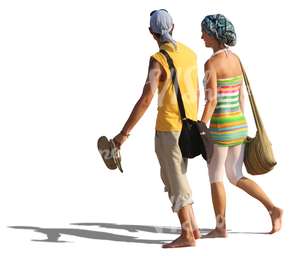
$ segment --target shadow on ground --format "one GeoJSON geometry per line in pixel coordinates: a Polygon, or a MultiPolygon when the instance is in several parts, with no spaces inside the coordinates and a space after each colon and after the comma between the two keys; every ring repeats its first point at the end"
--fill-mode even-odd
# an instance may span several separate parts
{"type": "MultiPolygon", "coordinates": [[[[160,240],[140,239],[139,237],[135,236],[119,235],[114,233],[98,231],[84,229],[72,228],[45,228],[30,226],[10,226],[9,228],[17,229],[30,230],[46,235],[47,238],[42,240],[30,240],[36,242],[49,242],[58,243],[71,242],[67,241],[60,240],[61,235],[68,235],[83,238],[102,240],[111,241],[132,243],[153,244],[163,244],[171,240],[160,240]]],[[[129,232],[138,232],[140,231],[145,232],[165,234],[180,234],[180,228],[168,227],[153,226],[137,225],[125,225],[110,223],[75,223],[71,225],[88,226],[97,226],[101,228],[107,228],[112,229],[125,230],[129,232]]]]}
{"type": "MultiPolygon", "coordinates": [[[[163,244],[171,240],[159,240],[141,239],[136,236],[121,235],[113,233],[107,232],[90,230],[78,228],[45,228],[30,226],[10,226],[9,228],[17,229],[30,230],[46,235],[46,239],[38,240],[35,239],[30,241],[39,242],[43,242],[64,243],[69,241],[60,240],[60,237],[63,235],[75,236],[76,237],[92,239],[108,241],[123,242],[131,243],[148,244],[163,244]]],[[[70,225],[85,226],[95,226],[101,228],[121,230],[125,230],[132,233],[145,232],[151,233],[166,234],[171,234],[176,235],[180,234],[180,228],[176,227],[151,226],[143,225],[133,225],[110,223],[73,223],[70,225]]],[[[228,231],[229,234],[268,234],[263,232],[233,232],[229,230],[228,231]]],[[[208,233],[212,230],[204,228],[200,229],[202,234],[208,233]]]]}

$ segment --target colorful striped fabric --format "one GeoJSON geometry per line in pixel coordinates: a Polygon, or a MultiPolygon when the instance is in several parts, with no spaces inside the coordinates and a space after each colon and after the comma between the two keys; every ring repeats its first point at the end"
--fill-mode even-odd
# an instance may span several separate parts
{"type": "Polygon", "coordinates": [[[214,112],[211,120],[209,129],[211,134],[211,136],[215,143],[222,146],[233,146],[243,144],[247,135],[248,131],[247,123],[243,113],[241,111],[239,101],[239,91],[243,80],[242,76],[229,77],[231,78],[221,79],[217,79],[217,105],[214,112]]]}

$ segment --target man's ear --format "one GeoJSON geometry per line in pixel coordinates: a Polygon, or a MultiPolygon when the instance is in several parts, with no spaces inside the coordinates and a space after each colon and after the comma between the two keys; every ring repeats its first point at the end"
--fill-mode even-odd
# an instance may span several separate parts
{"type": "Polygon", "coordinates": [[[174,28],[174,23],[170,32],[171,34],[173,32],[174,28]]]}
{"type": "Polygon", "coordinates": [[[149,26],[149,31],[151,35],[152,35],[155,40],[157,40],[155,34],[152,32],[150,27],[149,26]]]}

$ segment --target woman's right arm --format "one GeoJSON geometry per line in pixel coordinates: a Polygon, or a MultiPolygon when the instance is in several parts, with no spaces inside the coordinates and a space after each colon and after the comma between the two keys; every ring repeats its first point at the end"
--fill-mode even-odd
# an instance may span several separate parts
{"type": "Polygon", "coordinates": [[[212,116],[214,111],[217,104],[217,76],[216,71],[210,60],[208,60],[205,64],[205,85],[206,83],[205,90],[205,96],[206,102],[205,106],[201,120],[203,122],[206,124],[209,122],[212,116]]]}
{"type": "Polygon", "coordinates": [[[244,113],[244,97],[245,99],[244,94],[244,82],[243,82],[240,87],[239,96],[240,110],[241,108],[242,113],[244,113]]]}
{"type": "MultiPolygon", "coordinates": [[[[243,114],[244,112],[244,88],[245,82],[243,78],[240,88],[239,93],[239,100],[240,108],[243,114]]],[[[234,55],[237,59],[238,60],[238,64],[240,67],[240,72],[243,73],[240,59],[238,55],[234,54],[234,55]]]]}

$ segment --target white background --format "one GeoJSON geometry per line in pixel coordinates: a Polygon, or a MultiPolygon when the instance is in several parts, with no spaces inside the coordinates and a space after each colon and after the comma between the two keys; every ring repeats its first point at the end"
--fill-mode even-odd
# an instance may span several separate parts
{"type": "MultiPolygon", "coordinates": [[[[0,219],[1,255],[116,255],[120,253],[138,255],[183,255],[216,255],[220,253],[235,255],[276,254],[299,251],[297,240],[299,225],[297,208],[299,200],[298,134],[299,50],[299,12],[294,1],[114,1],[0,1],[0,109],[1,113],[0,138],[0,188],[1,202],[0,219]],[[151,240],[172,240],[178,235],[143,231],[141,227],[136,232],[117,225],[138,226],[178,227],[177,217],[172,212],[159,175],[159,166],[154,151],[154,133],[157,97],[145,115],[134,129],[130,138],[122,148],[124,174],[106,169],[96,148],[97,139],[102,135],[112,137],[120,131],[142,91],[147,72],[149,56],[159,49],[148,31],[150,10],[167,8],[175,22],[174,38],[190,46],[198,53],[199,77],[203,78],[203,64],[212,52],[204,46],[201,36],[201,20],[208,14],[221,13],[228,17],[235,26],[238,38],[237,45],[232,50],[240,55],[249,76],[260,112],[273,145],[278,164],[272,172],[264,176],[254,178],[265,190],[276,204],[285,210],[283,231],[272,236],[257,233],[270,231],[271,226],[267,212],[259,203],[225,181],[228,200],[227,212],[229,239],[199,240],[196,248],[163,250],[158,243],[150,244],[151,240]],[[47,239],[44,233],[34,231],[32,227],[39,228],[58,229],[63,243],[31,241],[47,239]],[[117,242],[110,238],[114,235],[124,235],[117,242]],[[85,223],[85,225],[71,225],[75,223],[85,223]]],[[[198,158],[189,162],[189,178],[194,194],[194,208],[201,229],[214,228],[214,217],[205,162],[198,158]]],[[[249,103],[246,112],[250,128],[250,136],[255,134],[249,103]]],[[[202,89],[200,113],[205,104],[202,89]]]]}

